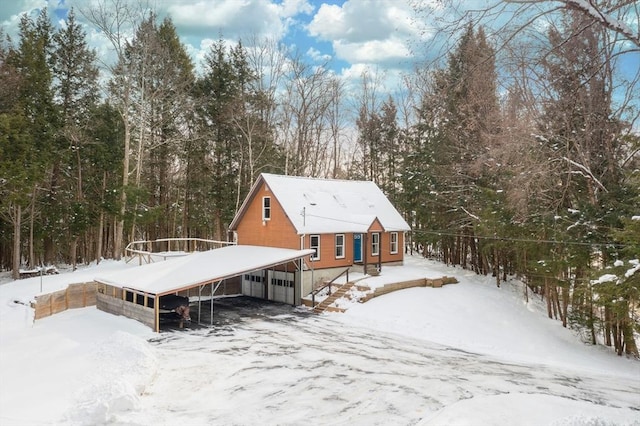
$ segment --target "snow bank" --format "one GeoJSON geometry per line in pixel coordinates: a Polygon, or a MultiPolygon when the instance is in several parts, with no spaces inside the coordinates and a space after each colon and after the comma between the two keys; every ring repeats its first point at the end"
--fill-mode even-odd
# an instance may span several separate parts
{"type": "MultiPolygon", "coordinates": [[[[498,289],[493,277],[478,276],[472,272],[413,257],[406,260],[411,269],[422,263],[422,276],[454,276],[459,280],[458,284],[445,285],[441,288],[419,287],[394,292],[373,299],[363,304],[352,303],[344,314],[335,315],[336,320],[356,325],[428,341],[513,362],[555,365],[570,369],[585,369],[596,373],[625,375],[638,368],[634,361],[613,356],[613,351],[603,346],[584,346],[584,350],[576,351],[576,344],[579,339],[573,331],[562,327],[560,321],[547,319],[544,305],[538,295],[529,294],[529,303],[524,302],[522,282],[516,281],[503,282],[498,289]]],[[[393,267],[385,267],[380,278],[394,276],[393,267]]]]}
{"type": "Polygon", "coordinates": [[[77,391],[64,418],[68,423],[76,425],[91,425],[107,423],[119,412],[131,410],[138,408],[140,400],[140,396],[157,372],[158,364],[157,357],[152,347],[145,341],[128,333],[118,331],[109,338],[96,345],[89,355],[92,364],[98,367],[97,371],[92,372],[86,379],[86,385],[77,391]]]}
{"type": "Polygon", "coordinates": [[[153,335],[151,329],[136,321],[102,312],[93,307],[69,310],[33,323],[29,318],[30,307],[5,301],[0,304],[0,384],[0,423],[4,426],[32,424],[58,424],[62,423],[91,424],[99,423],[115,410],[131,407],[135,402],[133,395],[138,395],[156,371],[153,350],[145,340],[153,335]]]}

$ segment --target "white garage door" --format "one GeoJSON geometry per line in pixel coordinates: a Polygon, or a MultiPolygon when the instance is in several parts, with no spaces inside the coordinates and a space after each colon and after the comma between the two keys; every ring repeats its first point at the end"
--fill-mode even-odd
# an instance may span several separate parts
{"type": "Polygon", "coordinates": [[[270,279],[269,282],[269,295],[270,300],[281,302],[289,304],[294,304],[295,273],[276,271],[270,271],[269,274],[270,279]]]}
{"type": "Polygon", "coordinates": [[[244,274],[242,280],[242,294],[248,296],[260,298],[265,298],[264,289],[265,289],[264,280],[264,271],[251,272],[253,273],[244,274]]]}

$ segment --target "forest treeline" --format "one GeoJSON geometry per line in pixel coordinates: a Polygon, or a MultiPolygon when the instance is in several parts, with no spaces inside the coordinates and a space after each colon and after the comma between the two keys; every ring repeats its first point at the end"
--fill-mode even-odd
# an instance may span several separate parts
{"type": "Polygon", "coordinates": [[[22,16],[18,38],[1,37],[0,63],[0,267],[9,271],[61,262],[74,264],[121,257],[127,242],[172,237],[227,239],[227,227],[260,172],[375,181],[411,223],[410,246],[450,264],[495,276],[497,285],[514,274],[526,284],[524,297],[544,297],[549,316],[584,331],[587,339],[595,344],[599,336],[619,354],[639,355],[633,333],[639,331],[640,259],[640,137],[633,127],[639,102],[636,82],[617,78],[619,55],[607,26],[596,25],[586,16],[566,9],[547,31],[542,44],[497,50],[482,26],[467,24],[460,33],[456,44],[439,67],[424,67],[407,76],[401,96],[381,96],[382,88],[373,73],[364,73],[359,88],[348,87],[327,65],[310,64],[273,40],[251,37],[229,47],[221,38],[213,44],[198,72],[170,19],[128,9],[124,3],[114,2],[117,7],[85,10],[81,14],[111,42],[112,63],[98,58],[72,9],[61,28],[54,28],[45,8],[37,17],[22,16]],[[134,28],[129,38],[123,28],[134,28]]]}

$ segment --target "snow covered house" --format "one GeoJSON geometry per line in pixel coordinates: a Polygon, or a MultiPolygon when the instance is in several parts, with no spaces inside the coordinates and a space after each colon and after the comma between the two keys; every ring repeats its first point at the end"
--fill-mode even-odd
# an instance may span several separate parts
{"type": "Polygon", "coordinates": [[[315,252],[304,260],[303,269],[300,273],[300,291],[294,291],[295,275],[291,272],[280,272],[283,276],[275,282],[281,283],[283,288],[274,289],[272,285],[267,286],[265,281],[273,283],[273,279],[267,280],[263,273],[245,274],[242,281],[243,294],[272,299],[271,291],[290,292],[289,300],[296,295],[294,304],[300,303],[299,297],[308,295],[323,281],[332,279],[344,272],[347,268],[365,270],[403,262],[405,234],[411,228],[374,182],[310,178],[269,174],[263,173],[257,179],[229,227],[238,245],[264,246],[299,250],[310,249],[315,252]]]}

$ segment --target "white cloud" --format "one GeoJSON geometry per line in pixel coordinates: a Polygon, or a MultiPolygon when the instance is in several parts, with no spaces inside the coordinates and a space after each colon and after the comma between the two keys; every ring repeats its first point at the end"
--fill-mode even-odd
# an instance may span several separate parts
{"type": "Polygon", "coordinates": [[[376,1],[360,0],[348,0],[341,6],[323,4],[307,27],[311,36],[324,40],[331,41],[337,57],[350,63],[377,63],[409,59],[412,55],[409,46],[412,40],[420,39],[425,33],[419,26],[412,8],[407,0],[380,0],[376,1]]]}
{"type": "Polygon", "coordinates": [[[233,33],[253,31],[259,33],[266,31],[273,33],[283,31],[276,6],[263,0],[248,0],[242,1],[228,0],[184,2],[171,5],[166,9],[177,27],[182,27],[188,32],[208,32],[210,36],[214,36],[216,32],[233,33]]]}
{"type": "Polygon", "coordinates": [[[315,62],[325,62],[331,60],[331,55],[325,54],[324,54],[317,49],[312,47],[311,47],[307,50],[306,55],[309,57],[315,62]]]}
{"type": "Polygon", "coordinates": [[[166,8],[166,12],[183,34],[194,36],[209,37],[215,37],[217,33],[223,34],[226,38],[238,38],[248,34],[267,35],[280,39],[286,32],[290,19],[302,13],[311,13],[313,9],[307,0],[285,0],[279,4],[266,0],[192,0],[173,3],[166,8]]]}
{"type": "Polygon", "coordinates": [[[347,43],[340,41],[334,42],[334,47],[337,56],[346,60],[351,63],[378,63],[390,61],[395,61],[397,66],[397,60],[408,59],[413,57],[407,46],[406,42],[395,37],[384,40],[376,40],[360,43],[347,43]]]}
{"type": "Polygon", "coordinates": [[[415,13],[407,0],[380,0],[376,1],[364,0],[348,0],[341,6],[323,4],[315,15],[308,28],[311,35],[326,40],[342,40],[354,43],[376,40],[384,40],[395,34],[404,37],[414,37],[419,33],[419,29],[413,17],[415,13]]]}
{"type": "Polygon", "coordinates": [[[166,7],[165,13],[170,16],[198,70],[201,70],[202,62],[212,42],[220,37],[224,38],[226,44],[233,45],[240,39],[244,40],[249,36],[267,37],[280,41],[286,34],[290,27],[297,24],[296,17],[301,14],[309,14],[314,10],[308,0],[285,0],[280,3],[276,3],[272,0],[183,0],[170,2],[166,7]]]}
{"type": "MultiPolygon", "coordinates": [[[[18,32],[20,20],[23,13],[26,13],[33,17],[36,17],[36,12],[48,6],[49,0],[22,0],[20,1],[4,1],[0,2],[0,27],[2,28],[4,35],[9,35],[16,40],[18,32]]],[[[49,5],[49,7],[53,7],[53,5],[49,5]]]]}
{"type": "Polygon", "coordinates": [[[311,14],[315,8],[306,0],[284,0],[280,6],[281,12],[281,16],[286,18],[293,17],[297,15],[302,13],[307,14],[311,14]]]}

